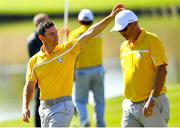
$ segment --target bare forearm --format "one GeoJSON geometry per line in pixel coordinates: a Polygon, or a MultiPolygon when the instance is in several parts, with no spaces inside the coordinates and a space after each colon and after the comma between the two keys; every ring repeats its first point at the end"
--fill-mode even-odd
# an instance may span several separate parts
{"type": "Polygon", "coordinates": [[[145,105],[143,109],[143,113],[146,118],[147,118],[153,115],[153,110],[155,106],[156,100],[156,98],[160,93],[164,84],[166,75],[167,73],[166,68],[166,64],[162,65],[157,67],[157,72],[155,77],[153,89],[152,88],[151,94],[145,105]]]}
{"type": "Polygon", "coordinates": [[[155,78],[153,88],[151,94],[151,96],[158,96],[160,93],[164,84],[167,72],[166,67],[166,65],[161,65],[163,66],[159,66],[157,69],[156,77],[155,78]]]}
{"type": "Polygon", "coordinates": [[[101,31],[105,29],[108,24],[112,21],[113,17],[113,16],[110,15],[104,18],[104,19],[90,27],[87,31],[88,34],[89,32],[89,36],[90,38],[95,36],[101,32],[101,31]]]}
{"type": "Polygon", "coordinates": [[[106,17],[96,24],[90,27],[87,32],[87,33],[91,34],[88,36],[91,38],[95,36],[103,30],[104,30],[106,26],[110,23],[117,13],[124,9],[124,5],[123,5],[119,3],[120,4],[118,4],[113,8],[111,13],[106,17]]]}
{"type": "Polygon", "coordinates": [[[28,108],[30,102],[33,96],[34,90],[34,86],[32,85],[27,84],[24,86],[23,93],[23,108],[28,108]]]}
{"type": "Polygon", "coordinates": [[[29,104],[31,99],[32,99],[34,91],[35,84],[36,83],[32,81],[28,81],[25,85],[23,91],[23,98],[22,113],[22,120],[25,122],[29,122],[30,115],[29,104]]]}
{"type": "Polygon", "coordinates": [[[99,22],[90,27],[87,31],[78,38],[79,42],[81,46],[82,49],[86,44],[88,41],[90,39],[98,34],[103,30],[104,30],[106,26],[110,23],[117,13],[124,9],[124,6],[121,4],[117,4],[112,10],[112,12],[106,17],[99,22]]]}
{"type": "Polygon", "coordinates": [[[106,26],[110,23],[113,18],[113,17],[109,15],[110,16],[108,16],[99,22],[90,27],[86,32],[79,37],[79,41],[82,49],[88,42],[88,40],[92,38],[98,34],[104,29],[105,29],[106,26]]]}

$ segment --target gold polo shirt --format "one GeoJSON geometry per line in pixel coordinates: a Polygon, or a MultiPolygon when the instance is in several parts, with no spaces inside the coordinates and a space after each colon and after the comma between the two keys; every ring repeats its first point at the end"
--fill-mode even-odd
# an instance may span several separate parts
{"type": "MultiPolygon", "coordinates": [[[[94,67],[101,65],[102,65],[102,45],[103,41],[102,40],[102,36],[100,35],[98,35],[94,37],[90,40],[89,41],[85,46],[81,52],[78,56],[76,62],[76,68],[79,69],[85,68],[94,67]]],[[[87,30],[90,26],[82,25],[77,29],[75,30],[70,33],[68,41],[69,40],[73,40],[77,38],[87,30]]]]}
{"type": "Polygon", "coordinates": [[[38,85],[40,89],[40,99],[43,100],[49,100],[65,96],[71,96],[72,90],[74,71],[74,66],[77,55],[80,53],[80,45],[77,40],[74,40],[67,43],[59,44],[58,44],[53,51],[49,54],[46,53],[42,51],[42,49],[29,60],[27,70],[26,77],[26,81],[33,81],[38,82],[38,85]]]}
{"type": "MultiPolygon", "coordinates": [[[[127,41],[126,41],[121,45],[120,52],[120,57],[122,70],[123,74],[124,94],[125,98],[126,98],[134,102],[136,102],[144,100],[148,98],[151,92],[155,78],[156,72],[156,67],[161,65],[163,64],[167,64],[167,59],[165,54],[165,50],[163,44],[156,35],[145,31],[142,28],[142,31],[140,35],[134,44],[132,45],[127,41]]],[[[166,88],[164,85],[161,92],[160,91],[161,94],[166,92],[166,88]]]]}

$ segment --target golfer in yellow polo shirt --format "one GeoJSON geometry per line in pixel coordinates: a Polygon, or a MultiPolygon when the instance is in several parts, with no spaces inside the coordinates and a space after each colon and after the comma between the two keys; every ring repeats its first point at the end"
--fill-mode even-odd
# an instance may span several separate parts
{"type": "Polygon", "coordinates": [[[158,37],[154,34],[150,33],[139,27],[138,23],[138,19],[136,15],[132,11],[128,10],[123,10],[116,15],[115,20],[115,24],[111,31],[117,31],[127,40],[121,45],[120,52],[120,57],[122,70],[123,74],[124,90],[124,95],[125,99],[123,102],[123,113],[121,125],[123,127],[166,127],[168,123],[169,119],[169,104],[166,95],[165,79],[167,72],[166,68],[167,64],[167,59],[165,54],[165,50],[163,44],[158,37]]]}
{"type": "Polygon", "coordinates": [[[71,98],[72,87],[74,72],[74,67],[76,58],[82,49],[83,50],[85,45],[91,38],[95,36],[99,33],[111,22],[115,15],[123,9],[123,4],[117,4],[112,10],[112,12],[106,17],[96,24],[92,26],[83,34],[77,39],[63,44],[58,44],[58,39],[57,30],[52,22],[45,22],[39,24],[36,31],[39,37],[43,44],[40,51],[36,54],[29,60],[27,69],[26,78],[26,83],[24,87],[23,93],[22,116],[23,121],[29,122],[30,115],[29,104],[33,96],[34,89],[37,82],[40,90],[40,97],[39,97],[41,101],[39,109],[39,113],[41,118],[41,127],[68,127],[72,118],[74,110],[73,104],[71,98]]]}

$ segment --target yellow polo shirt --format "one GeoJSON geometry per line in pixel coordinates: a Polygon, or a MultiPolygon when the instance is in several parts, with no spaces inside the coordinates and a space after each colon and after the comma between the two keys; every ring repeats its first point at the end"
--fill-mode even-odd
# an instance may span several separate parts
{"type": "MultiPolygon", "coordinates": [[[[142,28],[142,31],[140,35],[134,44],[132,45],[127,41],[126,41],[121,45],[120,52],[120,57],[123,75],[124,91],[124,95],[125,97],[133,102],[136,102],[144,100],[148,98],[151,92],[153,85],[153,84],[155,77],[156,71],[156,67],[161,65],[163,64],[167,64],[167,59],[165,54],[165,50],[163,44],[158,38],[156,35],[145,31],[142,28]]],[[[166,88],[164,85],[161,92],[161,93],[165,93],[166,92],[166,88]]]]}
{"type": "MultiPolygon", "coordinates": [[[[80,54],[78,56],[76,62],[76,68],[79,69],[84,68],[95,67],[101,65],[102,65],[102,45],[103,41],[102,40],[102,36],[100,35],[98,35],[96,36],[90,40],[89,41],[82,50],[80,54]]],[[[77,38],[86,31],[89,27],[90,26],[81,25],[79,28],[71,32],[69,36],[69,40],[72,40],[77,38]]]]}
{"type": "Polygon", "coordinates": [[[26,77],[26,81],[37,81],[40,89],[40,99],[43,100],[47,100],[54,99],[60,97],[67,96],[71,96],[72,90],[74,71],[74,66],[77,55],[80,53],[80,45],[77,40],[74,40],[67,43],[59,44],[58,44],[53,51],[49,54],[46,53],[42,51],[42,49],[29,60],[27,70],[26,77]]]}

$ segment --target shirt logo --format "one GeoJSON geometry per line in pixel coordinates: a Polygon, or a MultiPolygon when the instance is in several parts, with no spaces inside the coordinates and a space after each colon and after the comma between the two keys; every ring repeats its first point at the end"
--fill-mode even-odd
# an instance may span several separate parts
{"type": "Polygon", "coordinates": [[[62,58],[58,58],[58,63],[62,63],[63,61],[63,59],[62,58]]]}
{"type": "Polygon", "coordinates": [[[141,54],[138,52],[137,52],[136,56],[139,60],[141,58],[141,54]]]}

